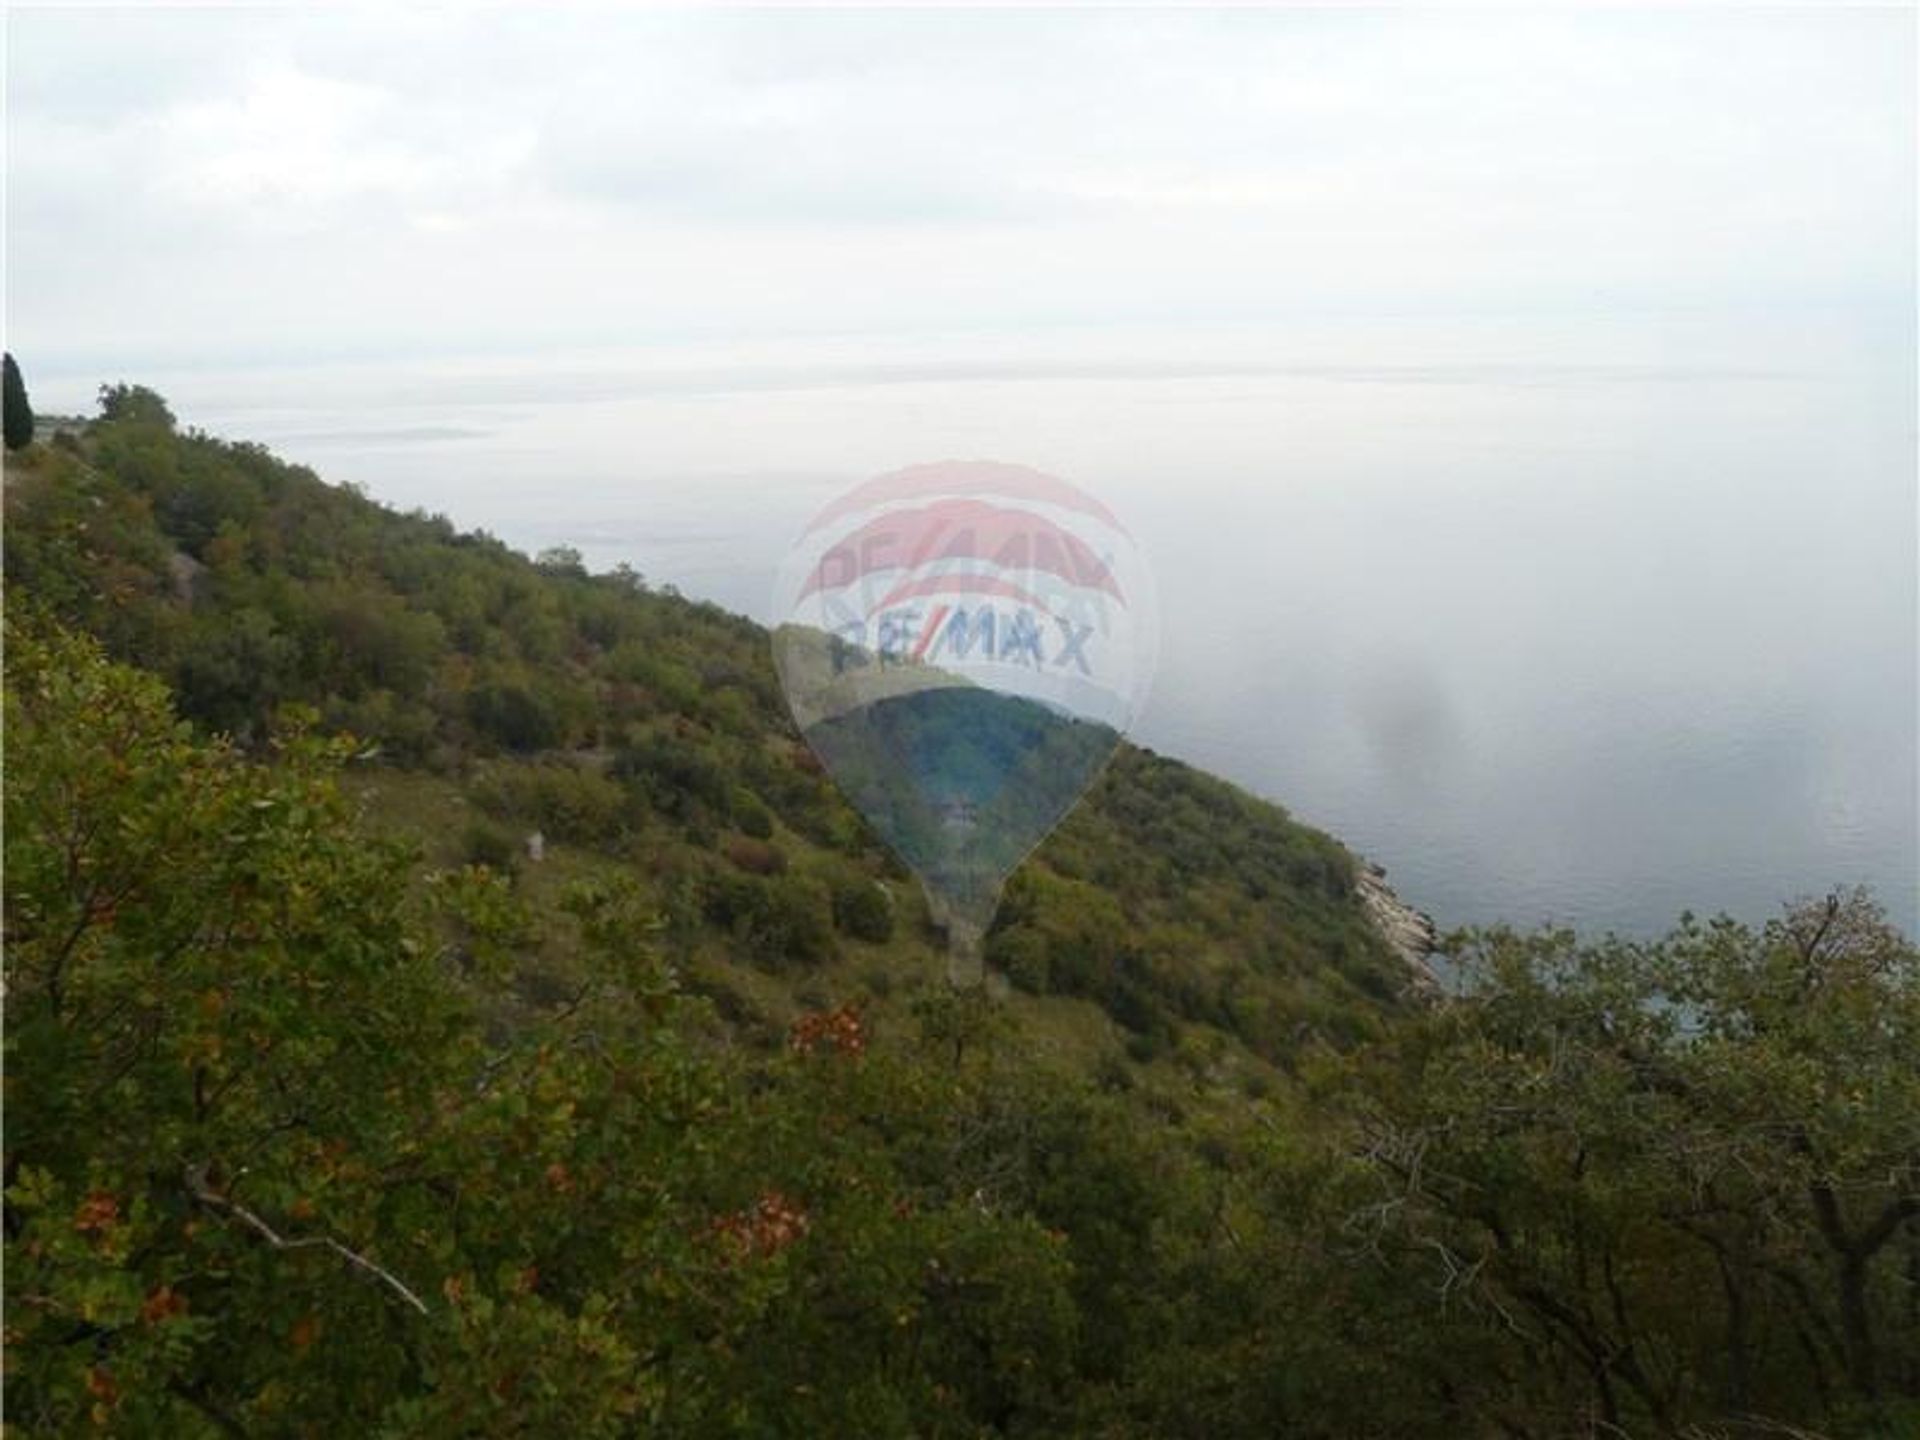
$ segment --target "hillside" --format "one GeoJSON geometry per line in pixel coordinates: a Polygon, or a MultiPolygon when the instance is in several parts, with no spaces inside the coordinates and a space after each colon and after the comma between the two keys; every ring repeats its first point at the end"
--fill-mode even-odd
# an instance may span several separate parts
{"type": "MultiPolygon", "coordinates": [[[[1015,875],[985,948],[1003,984],[954,990],[927,903],[792,732],[758,626],[558,551],[531,560],[435,516],[399,515],[252,446],[179,431],[160,396],[126,385],[103,390],[103,419],[10,454],[5,477],[5,1417],[8,1436],[265,1437],[1086,1437],[1090,1440],[1531,1440],[1607,1436],[1901,1440],[1920,1431],[1920,955],[1863,893],[1835,891],[1759,928],[1686,917],[1659,943],[1497,930],[1450,938],[1445,998],[1380,937],[1376,915],[1417,944],[1419,925],[1338,842],[1179,762],[1124,744],[1082,803],[1015,875]]],[[[871,716],[881,746],[925,747],[960,719],[980,746],[1097,742],[957,688],[871,716]]],[[[992,754],[959,751],[935,788],[967,795],[992,754]]],[[[969,866],[970,851],[934,845],[922,861],[969,866]]],[[[1012,797],[1042,819],[1058,793],[1012,797]]],[[[908,795],[902,835],[929,819],[908,795]]]]}
{"type": "MultiPolygon", "coordinates": [[[[728,1007],[752,1010],[738,991],[867,996],[935,974],[940,943],[916,886],[825,778],[792,727],[761,628],[623,573],[590,577],[567,552],[531,560],[439,517],[399,514],[253,447],[175,431],[159,398],[129,391],[115,420],[44,454],[9,483],[6,564],[11,590],[165,680],[195,725],[257,747],[290,706],[311,707],[323,732],[354,734],[368,752],[355,775],[381,825],[412,833],[438,864],[477,861],[526,873],[525,837],[538,830],[559,869],[609,862],[640,878],[700,986],[729,989],[728,1007]],[[862,917],[874,881],[883,888],[886,918],[862,917]]],[[[1067,824],[1013,880],[987,953],[1021,994],[1092,1002],[1137,1060],[1226,1044],[1257,1065],[1285,1064],[1307,1035],[1350,1044],[1400,1001],[1412,978],[1370,925],[1349,853],[1278,809],[1165,757],[1126,747],[1067,824]]]]}

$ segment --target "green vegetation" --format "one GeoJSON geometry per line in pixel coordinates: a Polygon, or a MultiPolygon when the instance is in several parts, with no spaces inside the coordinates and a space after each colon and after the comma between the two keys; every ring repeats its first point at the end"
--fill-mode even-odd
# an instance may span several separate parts
{"type": "MultiPolygon", "coordinates": [[[[440,517],[398,515],[251,446],[178,431],[165,400],[140,386],[102,387],[102,416],[76,451],[38,451],[8,493],[6,560],[10,591],[166,681],[181,715],[258,753],[289,706],[315,710],[319,731],[358,738],[370,787],[420,771],[444,778],[465,809],[447,828],[410,827],[442,863],[515,851],[528,831],[625,865],[666,916],[718,911],[736,942],[723,958],[752,961],[787,922],[742,922],[741,914],[798,916],[801,896],[885,886],[898,925],[882,924],[868,898],[829,903],[842,938],[815,948],[822,957],[852,955],[880,929],[899,933],[885,964],[934,967],[939,946],[913,881],[846,802],[792,727],[761,628],[715,608],[648,591],[631,573],[590,577],[570,551],[528,560],[485,536],[459,534],[440,517]],[[491,834],[467,854],[439,847],[491,834]]],[[[1299,1022],[1357,1039],[1406,980],[1366,923],[1354,898],[1352,859],[1334,841],[1177,763],[1126,748],[1053,841],[992,942],[1028,954],[1027,987],[1104,1001],[1119,974],[1138,1033],[1168,1036],[1188,1021],[1225,1027],[1269,1063],[1284,1063],[1299,1022]],[[1111,923],[1089,929],[1075,887],[1097,888],[1111,923]]],[[[1044,816],[1014,816],[1030,839],[986,860],[999,871],[1071,800],[1047,776],[1079,777],[1107,744],[1070,726],[1009,793],[1015,803],[1041,802],[1044,816]]],[[[920,728],[908,725],[890,744],[924,743],[920,728]]]]}
{"type": "Polygon", "coordinates": [[[1222,782],[1125,745],[1079,809],[1014,876],[987,951],[1014,986],[1005,1000],[949,991],[928,908],[791,730],[756,626],[552,552],[535,563],[431,516],[398,516],[251,447],[182,432],[153,392],[121,385],[76,445],[21,451],[6,485],[6,1417],[14,1432],[153,1436],[944,1435],[1286,1437],[1913,1435],[1920,1420],[1920,954],[1859,894],[1799,906],[1765,929],[1689,921],[1654,945],[1494,932],[1455,940],[1452,998],[1422,1000],[1362,918],[1346,851],[1222,782]]]}
{"type": "Polygon", "coordinates": [[[33,443],[35,419],[21,372],[10,351],[0,358],[0,396],[3,400],[4,444],[7,451],[18,451],[33,443]]]}

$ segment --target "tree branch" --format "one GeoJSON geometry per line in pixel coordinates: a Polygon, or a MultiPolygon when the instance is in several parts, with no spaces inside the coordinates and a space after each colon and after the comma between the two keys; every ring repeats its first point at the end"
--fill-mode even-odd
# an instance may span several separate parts
{"type": "Polygon", "coordinates": [[[286,1251],[310,1248],[331,1249],[351,1264],[386,1284],[402,1299],[421,1314],[428,1314],[428,1307],[413,1290],[389,1271],[330,1237],[284,1238],[249,1208],[213,1190],[207,1183],[204,1167],[190,1165],[184,1170],[186,1183],[194,1199],[211,1208],[234,1216],[251,1228],[276,1250],[286,1251]]]}

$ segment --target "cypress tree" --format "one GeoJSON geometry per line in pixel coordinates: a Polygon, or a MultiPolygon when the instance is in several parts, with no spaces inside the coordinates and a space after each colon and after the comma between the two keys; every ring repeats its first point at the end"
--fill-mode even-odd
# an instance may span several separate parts
{"type": "Polygon", "coordinates": [[[18,450],[31,443],[34,433],[34,417],[20,370],[11,354],[5,352],[3,365],[4,415],[4,443],[7,450],[18,450]]]}

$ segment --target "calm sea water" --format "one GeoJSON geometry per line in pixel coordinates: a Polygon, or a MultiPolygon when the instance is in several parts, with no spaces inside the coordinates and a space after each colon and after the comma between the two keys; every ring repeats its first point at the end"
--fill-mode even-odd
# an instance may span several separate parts
{"type": "MultiPolygon", "coordinates": [[[[1784,901],[1840,883],[1871,883],[1908,933],[1919,931],[1915,382],[1912,319],[1805,313],[1780,317],[1577,318],[1528,326],[1404,317],[1243,331],[812,339],[754,345],[705,341],[575,354],[145,373],[189,424],[272,447],[402,508],[425,507],[525,548],[575,544],[596,569],[628,560],[653,580],[764,618],[774,565],[801,522],[838,488],[882,471],[941,457],[1028,462],[1100,492],[1147,549],[1157,577],[1162,636],[1157,685],[1136,737],[1277,800],[1386,865],[1400,892],[1448,925],[1503,919],[1655,933],[1688,908],[1764,920],[1784,901]]],[[[41,409],[79,408],[101,374],[36,377],[41,409]]]]}

